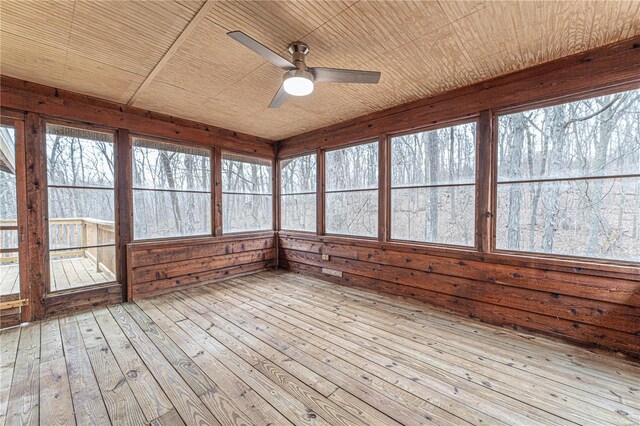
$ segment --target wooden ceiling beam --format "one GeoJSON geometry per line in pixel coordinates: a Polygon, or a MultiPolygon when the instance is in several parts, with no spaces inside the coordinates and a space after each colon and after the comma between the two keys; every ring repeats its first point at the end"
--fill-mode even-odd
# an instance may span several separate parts
{"type": "Polygon", "coordinates": [[[143,91],[147,88],[177,51],[196,28],[206,17],[215,4],[215,0],[207,0],[198,11],[171,46],[131,97],[127,103],[127,105],[133,105],[143,91]]]}

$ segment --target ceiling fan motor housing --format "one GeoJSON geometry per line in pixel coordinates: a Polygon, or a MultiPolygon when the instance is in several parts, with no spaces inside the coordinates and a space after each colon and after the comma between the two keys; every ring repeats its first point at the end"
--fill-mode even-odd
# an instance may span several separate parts
{"type": "Polygon", "coordinates": [[[305,61],[306,56],[309,52],[309,46],[303,42],[297,41],[289,45],[288,49],[292,56],[294,65],[298,68],[306,71],[307,67],[305,61]]]}

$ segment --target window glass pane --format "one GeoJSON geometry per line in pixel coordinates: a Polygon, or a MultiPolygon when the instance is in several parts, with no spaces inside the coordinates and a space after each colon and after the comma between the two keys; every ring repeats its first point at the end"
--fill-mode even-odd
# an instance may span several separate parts
{"type": "Polygon", "coordinates": [[[392,189],[391,194],[391,237],[394,239],[465,246],[473,246],[474,240],[475,186],[434,187],[402,189],[392,189]]]}
{"type": "Polygon", "coordinates": [[[49,245],[51,249],[74,247],[81,247],[115,243],[114,218],[114,191],[91,189],[65,188],[49,188],[49,245]]]}
{"type": "Polygon", "coordinates": [[[378,184],[378,141],[373,143],[363,144],[342,149],[326,152],[326,190],[329,191],[347,189],[360,189],[377,188],[378,184]]]}
{"type": "Polygon", "coordinates": [[[241,232],[259,230],[269,230],[273,229],[272,214],[272,199],[271,195],[242,194],[227,194],[223,193],[222,201],[223,207],[223,228],[224,232],[241,232]]]}
{"type": "Polygon", "coordinates": [[[496,238],[496,246],[501,249],[620,260],[640,261],[640,178],[600,179],[508,184],[498,184],[498,208],[496,238]]]}
{"type": "Polygon", "coordinates": [[[378,190],[371,190],[367,191],[347,192],[326,193],[326,232],[332,234],[376,237],[378,234],[378,190]]]}
{"type": "Polygon", "coordinates": [[[523,180],[547,178],[589,177],[640,173],[640,90],[626,92],[502,116],[499,120],[498,181],[523,180]]]}
{"type": "Polygon", "coordinates": [[[50,263],[50,283],[49,292],[115,281],[115,208],[114,177],[114,157],[113,134],[57,125],[47,124],[47,157],[50,263]]]}
{"type": "Polygon", "coordinates": [[[287,230],[308,231],[312,232],[316,230],[316,194],[283,194],[281,197],[281,228],[287,230]]]}
{"type": "Polygon", "coordinates": [[[133,138],[133,188],[170,189],[200,191],[210,191],[210,150],[138,138],[133,138]]]}
{"type": "Polygon", "coordinates": [[[134,212],[134,239],[150,239],[211,234],[211,197],[209,193],[143,190],[133,190],[134,212]]]}
{"type": "Polygon", "coordinates": [[[52,292],[105,283],[115,281],[115,262],[116,262],[114,246],[85,249],[72,249],[60,251],[54,251],[50,252],[50,290],[52,292]]]}
{"type": "Polygon", "coordinates": [[[114,147],[113,134],[48,124],[46,138],[48,163],[47,161],[48,179],[48,185],[114,187],[114,147]]]}
{"type": "Polygon", "coordinates": [[[312,154],[281,161],[281,176],[282,194],[286,194],[306,192],[316,192],[317,188],[317,184],[316,175],[317,171],[316,160],[316,155],[312,154]]]}
{"type": "Polygon", "coordinates": [[[17,217],[16,165],[15,160],[15,132],[13,127],[7,126],[0,126],[0,226],[5,227],[0,233],[0,248],[6,250],[15,249],[16,251],[0,253],[0,296],[17,293],[20,291],[19,272],[17,217]]]}
{"type": "Polygon", "coordinates": [[[0,254],[0,296],[19,293],[20,289],[19,262],[19,253],[17,252],[8,252],[0,254]]]}
{"type": "Polygon", "coordinates": [[[272,164],[270,160],[245,157],[232,154],[224,154],[222,160],[222,188],[223,192],[263,194],[272,194],[272,164]]]}
{"type": "Polygon", "coordinates": [[[469,183],[475,183],[475,163],[476,151],[475,147],[476,133],[476,122],[391,138],[391,182],[393,187],[404,186],[435,185],[469,183]]]}

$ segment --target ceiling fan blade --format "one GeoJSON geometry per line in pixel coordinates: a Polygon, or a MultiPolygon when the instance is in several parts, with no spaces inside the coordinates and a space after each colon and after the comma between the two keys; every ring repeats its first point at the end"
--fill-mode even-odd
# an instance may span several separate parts
{"type": "Polygon", "coordinates": [[[288,97],[289,95],[285,92],[284,87],[284,85],[281,85],[278,91],[274,97],[269,105],[269,108],[277,108],[281,106],[288,97]]]}
{"type": "Polygon", "coordinates": [[[381,75],[381,73],[376,71],[366,71],[328,68],[318,67],[308,69],[313,76],[314,76],[315,82],[349,83],[359,83],[374,84],[378,83],[381,75]]]}
{"type": "Polygon", "coordinates": [[[295,69],[295,65],[247,35],[240,31],[232,31],[227,33],[227,35],[264,58],[276,66],[286,70],[295,69]]]}

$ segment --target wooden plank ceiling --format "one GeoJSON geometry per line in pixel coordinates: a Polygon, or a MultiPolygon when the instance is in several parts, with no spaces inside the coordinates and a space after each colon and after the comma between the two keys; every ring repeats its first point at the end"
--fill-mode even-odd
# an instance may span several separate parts
{"type": "Polygon", "coordinates": [[[472,1],[423,1],[419,2],[347,0],[341,1],[293,1],[217,2],[191,1],[60,1],[2,1],[0,8],[0,70],[2,74],[70,90],[155,111],[273,139],[280,139],[412,100],[428,96],[640,34],[640,1],[472,1]],[[289,99],[281,109],[268,110],[267,106],[280,85],[282,72],[224,35],[229,30],[242,30],[284,56],[289,42],[301,39],[310,45],[309,65],[379,70],[382,74],[380,85],[318,85],[310,97],[289,99]],[[195,16],[205,6],[205,19],[195,16]]]}

